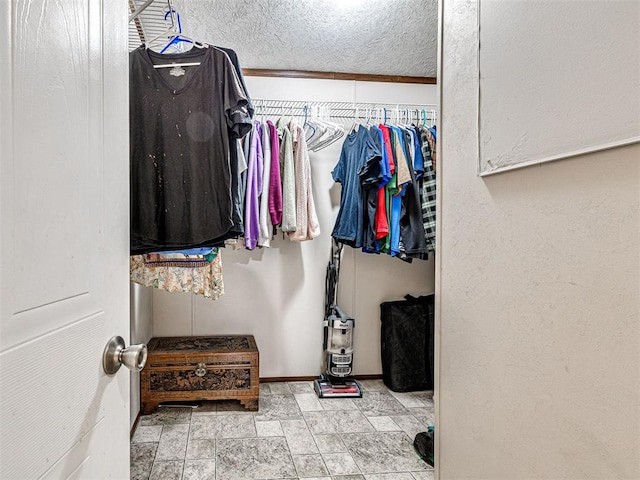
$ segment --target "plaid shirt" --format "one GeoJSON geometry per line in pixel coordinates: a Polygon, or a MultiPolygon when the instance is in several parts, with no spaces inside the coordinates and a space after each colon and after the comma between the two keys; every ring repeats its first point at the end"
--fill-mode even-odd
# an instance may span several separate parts
{"type": "Polygon", "coordinates": [[[420,132],[425,171],[421,181],[422,216],[426,242],[428,252],[435,252],[436,240],[436,174],[432,159],[432,149],[429,141],[429,137],[425,131],[421,130],[420,132]]]}

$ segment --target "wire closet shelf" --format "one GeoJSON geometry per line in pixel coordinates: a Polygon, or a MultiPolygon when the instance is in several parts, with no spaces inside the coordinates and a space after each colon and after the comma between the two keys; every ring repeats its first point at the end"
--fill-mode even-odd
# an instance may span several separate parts
{"type": "Polygon", "coordinates": [[[177,25],[176,15],[171,0],[128,0],[130,13],[129,22],[129,30],[128,35],[129,49],[132,50],[151,39],[161,35],[177,25]]]}
{"type": "Polygon", "coordinates": [[[292,116],[306,118],[321,118],[360,121],[371,121],[405,123],[420,122],[434,124],[437,120],[437,106],[433,104],[408,104],[386,103],[336,102],[306,101],[299,101],[264,99],[251,99],[255,109],[256,117],[269,116],[292,116]]]}

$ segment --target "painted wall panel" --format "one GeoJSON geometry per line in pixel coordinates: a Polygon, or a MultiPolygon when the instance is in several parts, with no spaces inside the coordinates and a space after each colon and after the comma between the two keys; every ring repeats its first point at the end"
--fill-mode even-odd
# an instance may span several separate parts
{"type": "Polygon", "coordinates": [[[481,0],[480,5],[480,19],[485,28],[480,29],[480,172],[489,173],[508,168],[564,158],[588,151],[595,151],[619,144],[640,142],[640,3],[626,0],[585,2],[577,9],[575,3],[551,1],[533,2],[507,2],[496,0],[481,0]]]}
{"type": "MultiPolygon", "coordinates": [[[[331,233],[338,210],[338,192],[330,174],[339,157],[342,142],[338,141],[325,149],[310,154],[315,202],[322,234],[312,241],[296,243],[277,235],[270,249],[250,251],[225,249],[222,254],[226,294],[216,302],[188,294],[153,291],[154,335],[208,335],[242,333],[255,335],[261,354],[261,377],[310,376],[320,374],[325,287],[325,270],[330,258],[331,233]]],[[[433,293],[434,287],[434,261],[415,261],[411,264],[383,256],[366,255],[344,247],[338,301],[348,314],[356,317],[355,346],[355,374],[381,374],[379,304],[383,301],[401,299],[406,293],[419,294],[433,293]]],[[[436,87],[432,85],[411,86],[390,84],[375,84],[378,88],[358,82],[288,79],[267,79],[248,77],[248,88],[254,98],[285,98],[289,100],[306,100],[312,92],[313,99],[329,101],[388,101],[390,94],[397,102],[434,103],[436,87]]]]}
{"type": "MultiPolygon", "coordinates": [[[[439,388],[437,394],[439,445],[437,462],[440,479],[619,479],[640,478],[640,288],[640,146],[630,146],[482,178],[476,173],[478,120],[477,1],[444,0],[441,132],[441,212],[439,310],[440,344],[439,388]]],[[[566,57],[561,33],[549,32],[557,47],[549,56],[540,51],[534,62],[549,63],[566,57]]],[[[545,26],[537,22],[521,32],[524,41],[533,41],[545,26]]],[[[503,22],[516,21],[528,11],[528,2],[517,2],[516,18],[504,17],[503,22]]],[[[490,108],[509,110],[521,100],[504,99],[490,108]]],[[[565,12],[554,23],[570,26],[576,17],[565,12]]],[[[511,120],[505,116],[494,128],[506,128],[511,120]]],[[[615,37],[617,25],[601,24],[615,37]]],[[[495,27],[481,18],[480,31],[495,27]]],[[[530,101],[537,93],[524,90],[525,101],[530,101]]],[[[575,69],[584,68],[579,58],[572,59],[575,69]]],[[[564,89],[581,88],[567,80],[564,89]]],[[[567,109],[581,106],[567,99],[567,109]]],[[[594,100],[588,95],[581,102],[594,100]]]]}

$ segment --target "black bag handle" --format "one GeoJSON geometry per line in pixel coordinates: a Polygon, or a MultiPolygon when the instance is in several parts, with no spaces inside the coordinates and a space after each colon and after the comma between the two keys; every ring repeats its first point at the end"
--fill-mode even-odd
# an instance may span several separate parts
{"type": "Polygon", "coordinates": [[[426,303],[433,302],[434,296],[434,294],[427,295],[423,295],[418,297],[415,297],[407,293],[404,297],[405,300],[410,303],[426,303]]]}

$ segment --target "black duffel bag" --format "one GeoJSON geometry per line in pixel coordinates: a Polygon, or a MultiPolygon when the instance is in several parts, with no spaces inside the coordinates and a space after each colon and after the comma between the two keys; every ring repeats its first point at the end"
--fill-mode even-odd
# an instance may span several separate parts
{"type": "Polygon", "coordinates": [[[392,390],[398,392],[433,390],[434,341],[433,337],[434,327],[434,295],[415,297],[407,294],[404,301],[385,302],[381,304],[381,355],[383,375],[383,380],[386,386],[392,390]]]}

